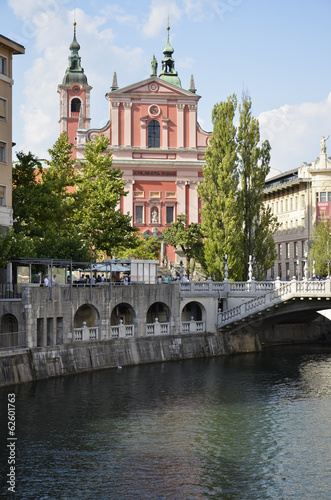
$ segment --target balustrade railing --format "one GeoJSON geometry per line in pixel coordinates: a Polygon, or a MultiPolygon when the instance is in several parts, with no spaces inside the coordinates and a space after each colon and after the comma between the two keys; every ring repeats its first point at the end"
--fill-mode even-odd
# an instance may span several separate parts
{"type": "Polygon", "coordinates": [[[170,323],[159,323],[157,317],[154,322],[155,323],[147,323],[146,326],[146,335],[149,336],[166,335],[170,334],[170,323]]]}

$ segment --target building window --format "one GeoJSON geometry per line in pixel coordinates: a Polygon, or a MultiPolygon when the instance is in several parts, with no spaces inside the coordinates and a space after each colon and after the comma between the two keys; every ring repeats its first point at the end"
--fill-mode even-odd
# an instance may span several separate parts
{"type": "Polygon", "coordinates": [[[134,191],[133,196],[134,194],[134,198],[144,198],[144,192],[142,191],[134,191]]]}
{"type": "Polygon", "coordinates": [[[298,243],[296,242],[294,242],[294,256],[297,258],[299,254],[298,249],[298,243]]]}
{"type": "Polygon", "coordinates": [[[0,184],[0,206],[6,206],[6,186],[1,186],[0,184]]]}
{"type": "Polygon", "coordinates": [[[2,163],[6,163],[7,160],[5,159],[7,158],[6,143],[1,141],[0,142],[0,162],[2,163]]]}
{"type": "Polygon", "coordinates": [[[293,199],[291,196],[290,201],[290,211],[294,210],[293,209],[293,199]]]}
{"type": "Polygon", "coordinates": [[[305,208],[305,195],[303,194],[301,194],[301,208],[305,208]]]}
{"type": "Polygon", "coordinates": [[[325,192],[321,192],[320,195],[320,201],[322,202],[326,202],[327,200],[327,193],[325,192]]]}
{"type": "Polygon", "coordinates": [[[171,224],[174,220],[174,207],[172,206],[167,206],[166,209],[166,224],[171,224]]]}
{"type": "Polygon", "coordinates": [[[281,280],[282,278],[282,265],[280,262],[278,265],[278,276],[281,280]]]}
{"type": "Polygon", "coordinates": [[[160,198],[160,192],[153,191],[151,192],[150,193],[150,198],[160,198]]]}
{"type": "Polygon", "coordinates": [[[6,99],[2,98],[0,98],[0,119],[6,119],[7,117],[7,103],[6,99]]]}
{"type": "Polygon", "coordinates": [[[158,121],[154,120],[153,120],[149,122],[148,127],[148,147],[160,147],[160,125],[158,121]]]}
{"type": "Polygon", "coordinates": [[[0,73],[6,75],[7,75],[8,68],[7,67],[7,58],[0,56],[0,73]]]}
{"type": "Polygon", "coordinates": [[[80,112],[81,103],[80,99],[76,98],[75,98],[71,100],[71,112],[80,112]]]}
{"type": "Polygon", "coordinates": [[[278,200],[276,203],[275,214],[278,214],[278,200]]]}
{"type": "Polygon", "coordinates": [[[135,223],[138,224],[142,224],[144,223],[143,210],[143,206],[138,206],[140,205],[136,206],[135,207],[135,223]]]}
{"type": "Polygon", "coordinates": [[[290,279],[290,271],[289,262],[287,262],[286,265],[286,279],[290,279]]]}
{"type": "Polygon", "coordinates": [[[294,203],[294,209],[297,210],[298,208],[298,198],[299,197],[295,196],[294,203]]]}
{"type": "Polygon", "coordinates": [[[279,244],[278,247],[278,259],[281,260],[282,258],[282,244],[279,244]]]}
{"type": "Polygon", "coordinates": [[[285,208],[284,209],[286,213],[288,210],[288,200],[286,197],[285,202],[285,208]]]}
{"type": "Polygon", "coordinates": [[[151,211],[151,223],[158,223],[159,219],[159,212],[157,208],[155,207],[153,207],[151,211]]]}
{"type": "Polygon", "coordinates": [[[286,259],[289,259],[290,257],[290,244],[288,243],[285,244],[286,252],[286,259]]]}

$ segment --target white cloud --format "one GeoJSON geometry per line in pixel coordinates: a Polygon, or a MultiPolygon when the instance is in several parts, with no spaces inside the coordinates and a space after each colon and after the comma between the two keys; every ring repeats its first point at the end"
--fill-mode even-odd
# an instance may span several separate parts
{"type": "Polygon", "coordinates": [[[282,171],[293,169],[298,167],[304,162],[310,162],[316,159],[319,154],[319,141],[322,136],[331,135],[331,92],[324,101],[316,103],[303,103],[299,105],[285,105],[277,109],[267,111],[260,114],[259,119],[262,140],[268,139],[272,147],[271,156],[271,166],[282,171]]]}
{"type": "Polygon", "coordinates": [[[123,9],[118,5],[113,4],[105,7],[101,9],[100,13],[108,18],[113,20],[120,24],[131,26],[140,27],[140,21],[135,14],[128,14],[128,12],[123,9]]]}
{"type": "MultiPolygon", "coordinates": [[[[47,150],[53,145],[59,134],[59,98],[57,92],[57,85],[61,83],[68,64],[69,48],[73,35],[73,23],[74,15],[77,22],[77,39],[81,46],[80,54],[82,58],[82,64],[89,83],[94,87],[91,94],[92,122],[96,119],[96,126],[102,126],[108,121],[108,106],[104,98],[111,84],[113,72],[117,71],[120,85],[124,85],[133,73],[138,73],[144,65],[144,52],[138,47],[120,47],[114,44],[115,34],[110,28],[104,26],[106,17],[100,15],[90,16],[80,9],[73,11],[66,10],[60,2],[58,10],[48,20],[52,22],[36,23],[41,1],[29,1],[27,7],[20,10],[21,0],[9,0],[9,4],[19,18],[23,19],[25,24],[31,27],[30,53],[36,50],[38,55],[33,61],[28,71],[24,75],[24,104],[19,109],[21,125],[23,132],[23,140],[19,141],[15,150],[31,151],[38,156],[43,158],[47,157],[47,150]]],[[[45,1],[46,6],[51,4],[54,0],[45,1]]]]}
{"type": "Polygon", "coordinates": [[[182,11],[175,1],[165,3],[161,0],[153,0],[151,3],[151,8],[146,22],[141,29],[146,37],[153,37],[158,35],[166,25],[169,17],[170,26],[177,23],[182,15],[182,11]]]}

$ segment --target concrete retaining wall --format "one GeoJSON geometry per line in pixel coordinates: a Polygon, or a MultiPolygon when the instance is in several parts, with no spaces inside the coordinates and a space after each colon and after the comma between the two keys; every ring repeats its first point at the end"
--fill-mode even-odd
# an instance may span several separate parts
{"type": "Polygon", "coordinates": [[[260,351],[260,344],[255,334],[234,335],[223,333],[202,334],[145,338],[117,339],[106,341],[77,343],[63,346],[32,348],[23,353],[12,354],[0,357],[0,387],[38,380],[56,376],[68,375],[86,371],[147,363],[202,357],[207,357],[260,351]]]}

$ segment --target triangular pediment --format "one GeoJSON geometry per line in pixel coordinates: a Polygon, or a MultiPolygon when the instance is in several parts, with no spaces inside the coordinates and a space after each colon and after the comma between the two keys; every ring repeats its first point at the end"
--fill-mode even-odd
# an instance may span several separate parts
{"type": "Polygon", "coordinates": [[[169,95],[170,94],[178,96],[189,97],[194,98],[192,99],[197,100],[201,97],[189,91],[172,84],[157,77],[152,77],[147,79],[130,85],[116,90],[108,93],[108,97],[122,96],[126,94],[144,94],[157,95],[159,96],[165,94],[169,95]]]}

